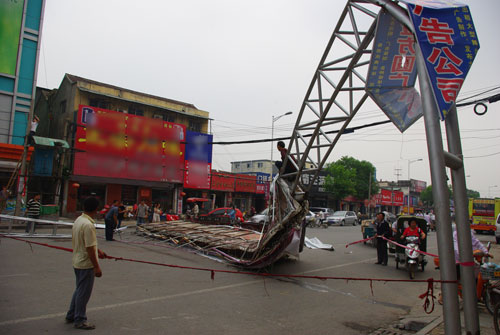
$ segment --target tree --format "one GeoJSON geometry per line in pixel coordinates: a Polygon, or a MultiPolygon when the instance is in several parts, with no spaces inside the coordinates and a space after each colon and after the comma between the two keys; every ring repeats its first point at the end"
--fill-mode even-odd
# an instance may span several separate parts
{"type": "Polygon", "coordinates": [[[336,162],[333,162],[328,165],[326,169],[328,173],[325,179],[325,187],[328,192],[332,193],[334,199],[339,200],[355,192],[355,185],[354,181],[355,175],[355,171],[347,168],[343,165],[336,162]]]}
{"type": "Polygon", "coordinates": [[[467,197],[470,198],[480,198],[480,193],[478,191],[467,189],[467,197]]]}
{"type": "Polygon", "coordinates": [[[351,195],[359,199],[367,199],[370,194],[374,194],[378,192],[378,186],[375,180],[375,168],[369,161],[360,161],[352,157],[345,156],[330,165],[327,168],[328,175],[326,180],[327,190],[334,194],[334,198],[339,200],[349,195],[351,195]],[[371,186],[371,190],[369,191],[370,186],[371,186]]]}
{"type": "MultiPolygon", "coordinates": [[[[420,197],[421,201],[429,206],[433,206],[434,205],[433,200],[432,189],[432,185],[429,185],[425,190],[421,192],[420,197]]],[[[467,189],[467,197],[470,198],[480,198],[480,193],[476,191],[467,189]]],[[[448,185],[449,195],[450,199],[453,199],[453,190],[451,185],[448,185]]]]}

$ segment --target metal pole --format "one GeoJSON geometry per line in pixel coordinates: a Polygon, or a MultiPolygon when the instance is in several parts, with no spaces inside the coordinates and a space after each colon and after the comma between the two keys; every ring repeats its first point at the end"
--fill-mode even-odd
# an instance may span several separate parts
{"type": "MultiPolygon", "coordinates": [[[[463,162],[461,167],[457,169],[451,169],[451,173],[455,208],[455,213],[456,229],[458,237],[458,244],[460,257],[460,261],[473,263],[471,232],[470,226],[468,220],[468,201],[466,187],[466,180],[463,162]]],[[[473,266],[460,266],[464,309],[465,329],[467,334],[479,334],[480,332],[477,304],[475,276],[473,266]]],[[[463,159],[460,136],[458,117],[455,106],[449,112],[445,120],[448,148],[449,152],[463,159]]]]}
{"type": "MultiPolygon", "coordinates": [[[[430,83],[426,70],[426,64],[419,47],[415,45],[417,53],[417,60],[419,83],[422,96],[423,115],[426,133],[433,195],[436,213],[438,250],[440,261],[440,271],[441,279],[453,281],[457,280],[453,246],[451,222],[449,204],[449,193],[446,181],[446,175],[441,130],[438,118],[438,113],[430,83]]],[[[461,334],[461,328],[458,298],[458,291],[456,283],[442,283],[443,307],[443,313],[445,329],[445,334],[450,335],[461,334]]]]}

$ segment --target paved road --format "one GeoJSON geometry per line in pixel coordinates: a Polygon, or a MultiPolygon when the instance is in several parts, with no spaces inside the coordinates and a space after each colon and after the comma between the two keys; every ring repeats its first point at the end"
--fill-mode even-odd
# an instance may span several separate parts
{"type": "MultiPolygon", "coordinates": [[[[382,326],[391,324],[418,302],[418,295],[425,291],[426,284],[388,283],[373,283],[373,297],[368,282],[272,279],[246,275],[218,274],[211,281],[209,273],[118,261],[102,260],[103,278],[97,278],[88,310],[89,321],[96,324],[95,334],[273,334],[284,332],[288,334],[366,334],[382,326]]],[[[25,243],[4,238],[0,242],[0,334],[59,334],[79,331],[62,322],[74,287],[74,277],[71,265],[71,255],[66,252],[39,246],[30,247],[25,243]]],[[[360,227],[309,228],[307,237],[318,237],[322,242],[335,244],[335,252],[305,249],[298,260],[282,260],[268,270],[275,273],[406,279],[408,275],[402,270],[396,270],[391,256],[387,267],[375,265],[376,250],[368,245],[359,244],[346,249],[344,244],[361,238],[360,227]]],[[[110,255],[172,264],[221,269],[233,269],[225,264],[181,250],[140,245],[134,245],[100,240],[100,248],[110,255]]],[[[438,272],[430,265],[424,273],[417,273],[417,279],[438,278],[438,272]]],[[[71,240],[37,240],[71,248],[71,240]]],[[[435,252],[435,233],[429,233],[429,252],[435,252]]],[[[133,238],[130,232],[124,234],[123,239],[133,238]]]]}

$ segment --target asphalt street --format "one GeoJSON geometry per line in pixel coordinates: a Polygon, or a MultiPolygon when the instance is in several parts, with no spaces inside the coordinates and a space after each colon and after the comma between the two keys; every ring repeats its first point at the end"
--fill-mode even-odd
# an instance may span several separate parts
{"type": "MultiPolygon", "coordinates": [[[[249,275],[216,273],[213,281],[209,272],[180,269],[121,261],[101,260],[103,278],[96,278],[93,294],[88,305],[88,319],[97,326],[93,334],[316,334],[368,334],[375,329],[392,324],[419,302],[418,295],[426,291],[427,283],[373,283],[373,296],[369,282],[359,281],[304,279],[273,279],[249,275]]],[[[83,332],[63,322],[75,286],[70,253],[41,246],[30,245],[3,237],[0,241],[0,334],[62,334],[83,332]]],[[[389,266],[375,265],[377,251],[369,245],[359,244],[346,248],[345,244],[362,238],[359,226],[315,228],[307,230],[307,237],[318,237],[322,242],[334,244],[335,251],[305,249],[298,259],[281,260],[266,271],[274,273],[371,278],[385,278],[408,279],[406,271],[396,269],[393,256],[389,256],[389,266]]],[[[232,270],[236,268],[180,249],[99,240],[99,247],[112,256],[187,266],[232,270]]],[[[71,248],[71,239],[32,239],[36,241],[71,248]]],[[[429,265],[424,272],[417,273],[416,279],[439,278],[439,272],[429,265]]],[[[429,233],[429,252],[437,252],[434,232],[429,233]]],[[[123,241],[138,240],[130,229],[121,235],[123,241]]],[[[104,231],[99,229],[98,233],[102,238],[104,231]]]]}

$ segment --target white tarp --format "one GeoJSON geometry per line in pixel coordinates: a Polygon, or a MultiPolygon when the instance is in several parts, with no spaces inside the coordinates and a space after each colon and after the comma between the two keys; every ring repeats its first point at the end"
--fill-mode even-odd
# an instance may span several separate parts
{"type": "Polygon", "coordinates": [[[334,251],[334,249],[333,245],[329,244],[325,244],[320,241],[317,237],[311,238],[311,239],[306,236],[305,239],[305,246],[311,249],[322,249],[327,250],[334,251]]]}

